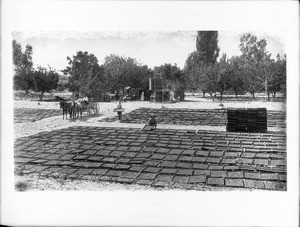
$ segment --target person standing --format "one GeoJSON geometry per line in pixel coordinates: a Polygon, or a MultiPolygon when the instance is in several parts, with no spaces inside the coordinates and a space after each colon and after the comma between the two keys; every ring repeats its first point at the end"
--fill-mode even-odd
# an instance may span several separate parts
{"type": "Polygon", "coordinates": [[[144,101],[144,91],[142,91],[141,96],[141,101],[144,101]]]}

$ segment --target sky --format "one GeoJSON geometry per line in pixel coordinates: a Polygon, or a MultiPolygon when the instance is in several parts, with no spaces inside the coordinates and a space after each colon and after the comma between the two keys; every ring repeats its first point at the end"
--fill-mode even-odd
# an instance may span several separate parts
{"type": "MultiPolygon", "coordinates": [[[[35,68],[37,65],[44,66],[50,65],[53,68],[60,70],[65,69],[68,63],[67,56],[72,57],[79,51],[86,51],[95,55],[101,65],[104,61],[105,56],[116,54],[120,56],[135,58],[139,63],[148,65],[151,68],[167,63],[176,64],[182,69],[186,59],[190,53],[196,50],[196,41],[197,31],[174,31],[140,32],[106,32],[102,31],[90,32],[24,32],[16,31],[12,33],[12,38],[21,44],[24,51],[26,44],[30,44],[33,48],[33,61],[35,68]]],[[[285,33],[280,31],[269,33],[246,31],[219,31],[218,37],[220,50],[219,57],[224,53],[229,57],[242,54],[238,47],[240,37],[244,34],[249,32],[255,35],[260,39],[266,39],[267,43],[266,49],[272,54],[271,58],[275,58],[278,53],[282,55],[285,53],[285,33]]]]}

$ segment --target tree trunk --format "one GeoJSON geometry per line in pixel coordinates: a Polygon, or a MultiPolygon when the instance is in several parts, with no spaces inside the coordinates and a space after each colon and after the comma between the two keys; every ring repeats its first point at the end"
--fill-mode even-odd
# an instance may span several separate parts
{"type": "Polygon", "coordinates": [[[211,97],[213,102],[214,102],[214,99],[212,93],[209,93],[211,97]]]}
{"type": "Polygon", "coordinates": [[[122,100],[124,98],[125,94],[125,88],[123,86],[122,91],[122,100]]]}
{"type": "Polygon", "coordinates": [[[222,101],[223,92],[220,92],[221,100],[222,101]]]}
{"type": "Polygon", "coordinates": [[[205,93],[207,92],[203,92],[203,97],[205,97],[205,93]]]}
{"type": "Polygon", "coordinates": [[[26,89],[25,92],[25,97],[28,98],[29,93],[29,89],[26,89]]]}
{"type": "Polygon", "coordinates": [[[252,92],[252,99],[255,99],[255,92],[252,92]]]}
{"type": "Polygon", "coordinates": [[[41,92],[40,99],[41,102],[43,97],[44,92],[41,92]]]}
{"type": "Polygon", "coordinates": [[[276,92],[273,93],[273,98],[277,97],[276,96],[276,92]]]}
{"type": "Polygon", "coordinates": [[[268,97],[267,101],[270,101],[269,93],[268,86],[268,81],[266,76],[265,81],[265,93],[266,93],[268,97]]]}
{"type": "Polygon", "coordinates": [[[235,96],[237,99],[238,95],[238,92],[235,92],[235,96]]]}

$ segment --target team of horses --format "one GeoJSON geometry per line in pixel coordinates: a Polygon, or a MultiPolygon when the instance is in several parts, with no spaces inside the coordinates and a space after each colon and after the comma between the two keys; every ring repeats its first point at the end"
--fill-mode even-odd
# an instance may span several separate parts
{"type": "Polygon", "coordinates": [[[59,105],[63,112],[63,119],[69,115],[71,119],[82,118],[82,113],[85,111],[87,111],[89,115],[93,112],[94,114],[97,113],[98,115],[98,111],[97,104],[93,102],[89,101],[85,99],[77,99],[79,100],[67,101],[60,101],[59,105]]]}

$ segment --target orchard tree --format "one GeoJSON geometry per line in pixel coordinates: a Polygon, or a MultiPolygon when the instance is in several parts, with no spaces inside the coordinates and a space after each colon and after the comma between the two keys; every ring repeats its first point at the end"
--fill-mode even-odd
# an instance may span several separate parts
{"type": "Polygon", "coordinates": [[[129,77],[129,84],[128,82],[129,87],[138,89],[147,90],[147,86],[149,83],[149,76],[151,75],[151,71],[148,67],[147,65],[143,65],[137,64],[133,70],[131,77],[129,77]]]}
{"type": "Polygon", "coordinates": [[[18,44],[16,40],[13,40],[12,44],[13,50],[13,55],[14,75],[14,89],[16,89],[25,90],[26,94],[27,95],[32,86],[32,69],[33,71],[32,65],[33,67],[32,58],[32,46],[28,44],[24,52],[23,53],[21,45],[19,42],[18,44]]]}
{"type": "Polygon", "coordinates": [[[205,66],[200,69],[204,71],[201,73],[200,71],[200,76],[202,73],[205,75],[200,77],[200,82],[204,89],[211,97],[214,102],[214,98],[213,93],[215,93],[219,90],[218,83],[217,84],[219,77],[219,70],[217,65],[209,64],[205,64],[205,66]]]}
{"type": "Polygon", "coordinates": [[[247,82],[252,84],[248,84],[248,91],[252,94],[253,98],[255,98],[254,94],[264,88],[267,95],[268,91],[268,75],[267,70],[271,62],[271,58],[270,60],[271,55],[266,49],[267,43],[265,39],[258,40],[257,37],[249,33],[244,35],[240,38],[240,42],[239,47],[242,53],[241,57],[243,58],[245,63],[244,68],[244,75],[250,77],[247,78],[247,82]]]}
{"type": "Polygon", "coordinates": [[[197,87],[202,87],[203,97],[204,97],[206,92],[205,87],[198,84],[202,79],[196,77],[203,75],[198,72],[199,68],[198,66],[203,67],[202,63],[207,64],[215,64],[219,55],[218,38],[218,31],[198,31],[197,34],[196,47],[196,51],[192,52],[188,57],[185,63],[185,67],[184,71],[188,78],[188,88],[194,91],[197,90],[197,87]],[[194,84],[196,81],[196,85],[194,84]]]}
{"type": "Polygon", "coordinates": [[[199,83],[199,87],[202,91],[206,91],[206,93],[209,93],[213,101],[214,101],[214,93],[219,92],[221,96],[221,100],[223,99],[223,95],[225,91],[229,88],[229,84],[230,70],[227,63],[226,54],[223,54],[223,55],[219,62],[212,64],[203,63],[198,65],[195,69],[193,73],[195,73],[195,78],[199,78],[199,81],[196,81],[199,83]]]}
{"type": "Polygon", "coordinates": [[[189,74],[187,74],[188,88],[193,90],[194,91],[198,90],[199,88],[203,93],[203,97],[204,97],[206,92],[206,88],[205,83],[204,83],[206,74],[205,73],[208,66],[208,65],[202,62],[203,63],[201,63],[197,65],[189,71],[189,74]]]}
{"type": "Polygon", "coordinates": [[[85,52],[79,51],[76,55],[71,58],[67,57],[68,62],[68,66],[63,71],[64,75],[69,75],[68,87],[70,91],[82,93],[86,95],[90,95],[93,91],[102,90],[107,90],[104,77],[104,72],[103,68],[99,66],[97,57],[93,54],[89,54],[86,50],[85,52]]]}
{"type": "MultiPolygon", "coordinates": [[[[201,67],[203,63],[201,60],[201,58],[199,52],[195,51],[190,54],[189,55],[185,62],[184,71],[185,76],[186,74],[186,82],[187,88],[193,92],[196,92],[199,88],[200,90],[200,80],[199,75],[197,72],[197,67],[201,67]]],[[[205,94],[205,92],[203,89],[203,94],[205,94]]]]}
{"type": "Polygon", "coordinates": [[[240,42],[239,47],[242,53],[242,57],[250,61],[252,61],[259,62],[268,58],[270,58],[271,54],[266,50],[267,43],[265,39],[258,40],[257,37],[249,33],[244,35],[240,38],[240,42]]]}
{"type": "Polygon", "coordinates": [[[80,81],[83,81],[80,88],[80,92],[84,94],[89,95],[93,94],[94,92],[101,91],[101,93],[108,91],[107,83],[106,79],[104,75],[104,68],[103,66],[99,66],[98,70],[96,72],[92,70],[87,71],[85,78],[80,81]]]}
{"type": "Polygon", "coordinates": [[[127,61],[126,59],[117,55],[110,55],[105,57],[104,66],[104,70],[106,78],[109,78],[109,82],[108,82],[110,89],[117,91],[118,94],[121,91],[124,95],[125,89],[128,85],[128,82],[130,74],[127,72],[130,71],[126,69],[126,65],[127,61]]]}
{"type": "Polygon", "coordinates": [[[200,67],[200,63],[197,67],[193,67],[192,69],[188,70],[185,68],[183,72],[186,76],[186,81],[187,89],[188,89],[193,92],[193,96],[198,89],[200,89],[200,79],[198,74],[197,73],[197,68],[200,67]]]}
{"type": "Polygon", "coordinates": [[[205,90],[211,97],[214,102],[214,98],[213,93],[215,93],[218,91],[218,87],[217,83],[219,74],[218,69],[219,68],[215,65],[203,63],[201,63],[194,68],[193,73],[195,74],[195,78],[199,78],[199,87],[202,91],[205,90]]]}
{"type": "MultiPolygon", "coordinates": [[[[286,72],[286,56],[285,54],[281,57],[278,53],[276,62],[278,71],[277,69],[278,74],[280,77],[279,83],[280,83],[280,90],[283,94],[285,98],[286,96],[286,88],[287,84],[286,79],[287,81],[286,72]]],[[[275,97],[275,92],[274,95],[275,97]]]]}
{"type": "Polygon", "coordinates": [[[193,51],[193,52],[189,54],[185,62],[185,66],[184,66],[186,71],[192,70],[193,69],[198,65],[202,63],[203,63],[200,53],[201,52],[195,51],[193,51]]]}
{"type": "Polygon", "coordinates": [[[246,81],[244,76],[243,75],[242,67],[243,63],[243,60],[240,58],[242,57],[234,56],[228,60],[228,70],[229,76],[228,81],[229,85],[228,89],[233,91],[236,97],[239,95],[237,94],[243,94],[246,90],[246,81]]]}
{"type": "Polygon", "coordinates": [[[223,99],[223,95],[225,91],[229,89],[230,85],[230,69],[226,54],[227,53],[224,53],[221,58],[219,62],[216,64],[215,65],[218,75],[215,82],[216,82],[217,90],[220,94],[221,98],[221,100],[223,99]]]}
{"type": "Polygon", "coordinates": [[[286,90],[286,56],[282,56],[284,57],[282,59],[278,53],[277,58],[277,60],[272,62],[267,69],[268,71],[267,81],[268,89],[268,102],[270,98],[270,93],[272,93],[274,98],[276,95],[276,93],[282,91],[285,96],[286,90]]]}
{"type": "Polygon", "coordinates": [[[262,91],[264,88],[265,81],[263,76],[260,74],[260,70],[258,69],[258,65],[251,61],[246,61],[248,60],[243,59],[241,69],[243,70],[241,71],[244,78],[245,84],[245,89],[251,94],[253,99],[255,99],[255,93],[262,91]]]}
{"type": "Polygon", "coordinates": [[[181,70],[176,64],[174,65],[169,64],[165,64],[157,67],[154,67],[154,74],[160,75],[164,83],[165,88],[169,90],[170,91],[174,91],[180,88],[184,88],[186,84],[186,80],[185,76],[181,70]]]}
{"type": "Polygon", "coordinates": [[[49,70],[40,66],[33,72],[33,84],[32,88],[35,92],[39,92],[41,93],[40,98],[41,101],[45,92],[50,92],[58,87],[59,78],[59,74],[54,70],[55,69],[49,68],[49,70]]]}
{"type": "Polygon", "coordinates": [[[104,66],[104,72],[106,77],[109,81],[108,84],[109,88],[119,93],[120,91],[124,95],[126,87],[137,88],[143,88],[147,83],[149,70],[146,65],[142,65],[136,61],[136,59],[128,57],[121,57],[117,55],[110,55],[105,58],[104,66]]]}

